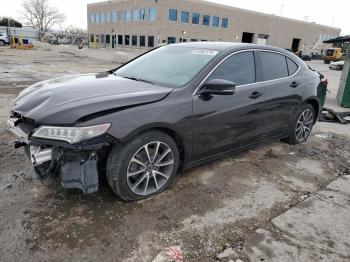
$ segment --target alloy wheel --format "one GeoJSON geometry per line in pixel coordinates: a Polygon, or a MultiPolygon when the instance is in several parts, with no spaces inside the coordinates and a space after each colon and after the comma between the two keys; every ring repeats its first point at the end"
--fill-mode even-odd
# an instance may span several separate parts
{"type": "Polygon", "coordinates": [[[296,126],[295,134],[297,142],[302,142],[306,140],[310,133],[314,122],[314,115],[312,111],[313,110],[307,109],[304,111],[303,111],[298,120],[296,126]]]}
{"type": "Polygon", "coordinates": [[[175,161],[173,153],[170,147],[162,142],[156,141],[144,145],[136,152],[129,162],[127,170],[127,183],[130,190],[135,194],[145,196],[152,194],[161,190],[165,185],[169,179],[173,171],[175,161]]]}

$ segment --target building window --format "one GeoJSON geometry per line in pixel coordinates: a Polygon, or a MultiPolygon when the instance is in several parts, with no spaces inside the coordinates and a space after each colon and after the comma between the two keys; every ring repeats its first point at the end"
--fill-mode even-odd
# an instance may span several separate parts
{"type": "Polygon", "coordinates": [[[111,13],[109,12],[106,13],[107,19],[106,18],[108,24],[109,23],[111,22],[111,13]]]}
{"type": "Polygon", "coordinates": [[[209,26],[210,24],[210,16],[208,15],[203,15],[203,25],[209,26]]]}
{"type": "Polygon", "coordinates": [[[169,20],[172,21],[177,21],[177,10],[171,9],[169,9],[169,20]]]}
{"type": "Polygon", "coordinates": [[[118,14],[118,20],[121,21],[125,21],[125,11],[119,11],[118,14]]]}
{"type": "Polygon", "coordinates": [[[123,45],[123,35],[118,35],[118,45],[123,45]]]}
{"type": "Polygon", "coordinates": [[[124,45],[129,46],[130,44],[130,36],[129,35],[125,35],[124,38],[124,45]]]}
{"type": "Polygon", "coordinates": [[[199,24],[200,20],[200,14],[196,13],[193,13],[192,16],[192,24],[199,24]]]}
{"type": "Polygon", "coordinates": [[[148,18],[146,11],[146,9],[141,9],[140,12],[140,20],[142,21],[147,20],[147,16],[148,18]]]}
{"type": "Polygon", "coordinates": [[[90,16],[90,21],[91,23],[95,23],[95,16],[96,15],[92,14],[90,16]]]}
{"type": "Polygon", "coordinates": [[[154,36],[148,36],[148,47],[154,47],[154,36]]]}
{"type": "Polygon", "coordinates": [[[106,44],[110,44],[110,35],[106,35],[106,44]]]}
{"type": "Polygon", "coordinates": [[[213,16],[213,27],[219,27],[219,22],[220,18],[216,16],[213,16]]]}
{"type": "Polygon", "coordinates": [[[105,42],[105,35],[103,34],[100,35],[100,40],[101,44],[104,44],[105,42]]]}
{"type": "Polygon", "coordinates": [[[155,21],[156,19],[156,9],[154,8],[150,8],[149,20],[151,21],[155,21]]]}
{"type": "Polygon", "coordinates": [[[132,46],[137,46],[137,37],[138,36],[134,35],[132,37],[132,46]]]}
{"type": "Polygon", "coordinates": [[[131,21],[131,12],[132,11],[128,10],[125,12],[125,21],[127,22],[131,21]]]}
{"type": "Polygon", "coordinates": [[[140,41],[139,39],[140,43],[140,46],[144,47],[145,45],[145,36],[140,36],[140,41]]]}
{"type": "Polygon", "coordinates": [[[189,12],[185,11],[182,11],[181,14],[181,22],[184,23],[189,23],[189,12]]]}
{"type": "Polygon", "coordinates": [[[118,12],[114,11],[112,13],[112,22],[117,22],[117,13],[118,12]]]}
{"type": "Polygon", "coordinates": [[[167,42],[168,44],[172,44],[176,43],[176,37],[168,37],[168,41],[167,42]]]}
{"type": "Polygon", "coordinates": [[[96,14],[95,18],[96,20],[95,19],[96,23],[100,23],[101,19],[101,18],[100,14],[96,14]]]}
{"type": "Polygon", "coordinates": [[[101,13],[101,23],[105,23],[106,19],[105,21],[105,13],[101,13]]]}
{"type": "Polygon", "coordinates": [[[222,18],[222,28],[228,28],[228,18],[222,18]]]}
{"type": "Polygon", "coordinates": [[[189,41],[194,42],[198,42],[198,40],[196,39],[192,39],[189,41]]]}
{"type": "Polygon", "coordinates": [[[94,35],[95,34],[90,34],[90,42],[94,43],[94,37],[95,39],[94,35]]]}
{"type": "Polygon", "coordinates": [[[140,21],[140,10],[138,9],[136,9],[132,11],[132,21],[140,21]]]}

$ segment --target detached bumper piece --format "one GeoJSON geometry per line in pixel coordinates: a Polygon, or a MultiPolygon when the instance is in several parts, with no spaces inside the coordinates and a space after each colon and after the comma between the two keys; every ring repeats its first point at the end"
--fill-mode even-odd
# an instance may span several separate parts
{"type": "Polygon", "coordinates": [[[64,188],[77,188],[82,190],[85,194],[92,193],[98,191],[98,170],[96,154],[94,152],[90,153],[74,152],[66,152],[64,155],[65,160],[63,160],[60,169],[61,183],[64,188]]]}

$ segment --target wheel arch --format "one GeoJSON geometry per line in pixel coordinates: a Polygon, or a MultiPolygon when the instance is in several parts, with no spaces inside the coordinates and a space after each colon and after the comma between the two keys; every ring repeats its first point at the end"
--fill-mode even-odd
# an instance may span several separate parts
{"type": "Polygon", "coordinates": [[[162,123],[158,123],[158,124],[147,125],[139,128],[129,133],[121,142],[126,143],[136,136],[142,133],[144,133],[153,130],[157,130],[162,132],[170,136],[175,142],[178,147],[179,151],[180,163],[180,168],[185,162],[186,164],[189,160],[189,156],[192,155],[190,151],[191,147],[185,145],[191,143],[185,143],[185,139],[183,135],[178,131],[170,125],[162,123]]]}
{"type": "Polygon", "coordinates": [[[311,97],[309,98],[304,101],[306,104],[310,104],[314,109],[316,114],[315,118],[315,122],[316,122],[319,116],[321,109],[322,109],[320,105],[320,101],[318,97],[311,97]]]}

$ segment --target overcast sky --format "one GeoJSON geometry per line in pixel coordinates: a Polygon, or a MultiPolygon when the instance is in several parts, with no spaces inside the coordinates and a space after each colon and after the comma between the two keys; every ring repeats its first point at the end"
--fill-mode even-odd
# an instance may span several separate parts
{"type": "MultiPolygon", "coordinates": [[[[210,0],[210,1],[261,12],[271,14],[281,15],[286,17],[303,20],[308,16],[308,21],[341,28],[343,35],[350,34],[350,26],[349,9],[350,5],[349,0],[326,1],[312,0],[210,0]]],[[[50,4],[59,8],[62,12],[66,14],[67,18],[66,22],[62,26],[64,27],[72,25],[72,26],[86,29],[86,7],[87,3],[102,2],[98,0],[49,0],[50,4]]],[[[0,16],[10,16],[15,18],[21,20],[21,4],[24,0],[2,0],[0,11],[0,16]]]]}

